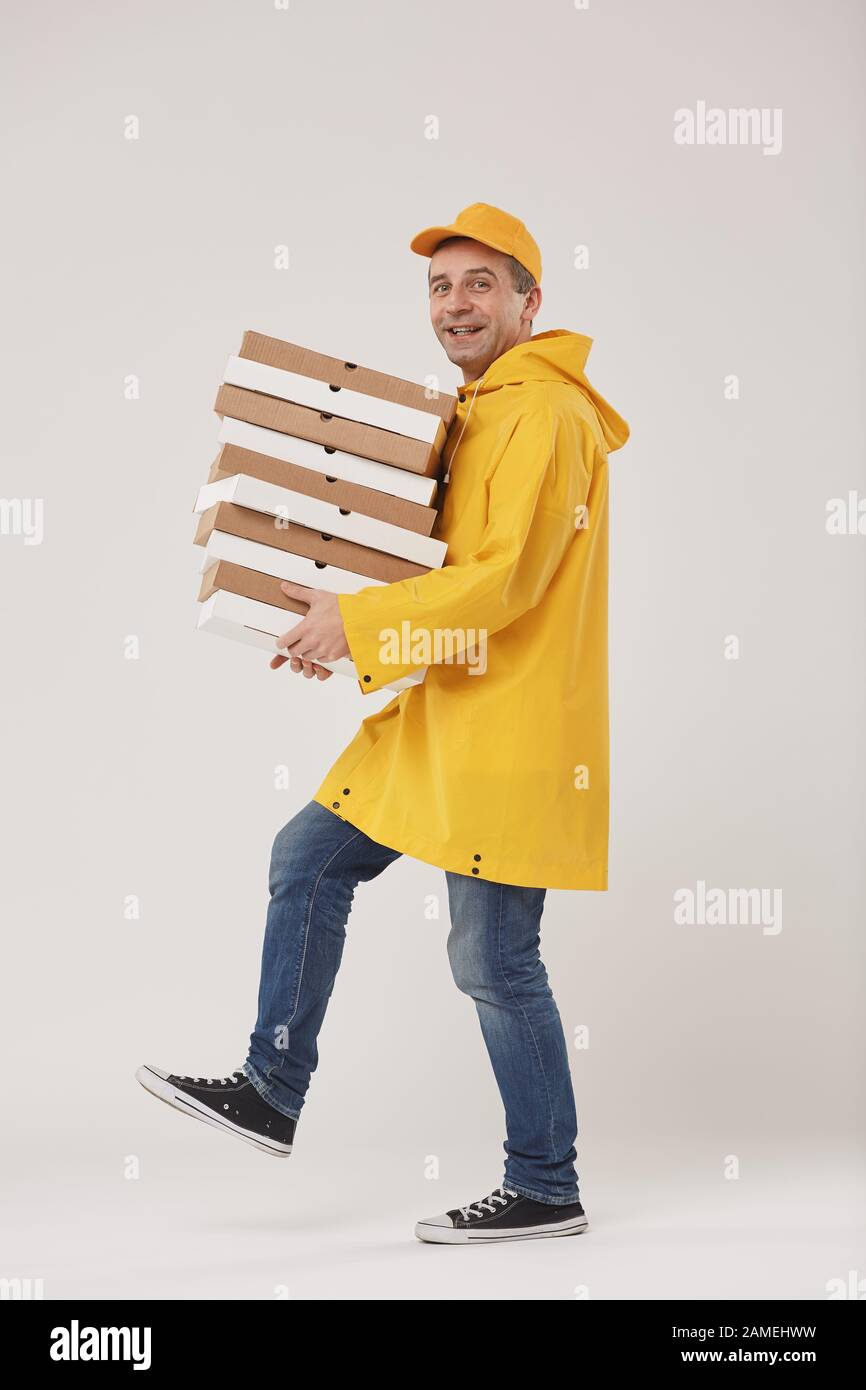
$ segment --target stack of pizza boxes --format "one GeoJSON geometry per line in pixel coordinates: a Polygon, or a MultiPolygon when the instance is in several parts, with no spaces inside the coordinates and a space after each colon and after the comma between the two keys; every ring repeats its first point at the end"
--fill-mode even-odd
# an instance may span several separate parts
{"type": "MultiPolygon", "coordinates": [[[[220,419],[220,451],[196,500],[196,544],[204,547],[198,627],[276,653],[274,638],[288,632],[306,611],[306,604],[290,599],[280,587],[281,579],[342,594],[419,575],[444,564],[446,543],[432,536],[445,439],[456,408],[456,397],[428,391],[426,387],[248,330],[237,356],[230,356],[214,407],[220,419]]],[[[331,669],[358,678],[349,658],[327,663],[331,669]]],[[[394,682],[391,689],[401,689],[424,678],[423,669],[394,682]]]]}

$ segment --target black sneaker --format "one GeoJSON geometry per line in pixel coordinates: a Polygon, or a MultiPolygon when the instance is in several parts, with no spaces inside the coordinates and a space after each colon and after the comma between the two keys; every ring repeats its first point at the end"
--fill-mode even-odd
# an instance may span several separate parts
{"type": "Polygon", "coordinates": [[[135,1077],[146,1090],[180,1111],[242,1139],[263,1151],[278,1156],[290,1155],[297,1121],[274,1108],[263,1099],[242,1071],[234,1071],[230,1077],[213,1079],[199,1078],[167,1073],[159,1068],[146,1065],[138,1068],[135,1077]]]}
{"type": "Polygon", "coordinates": [[[479,1201],[418,1222],[415,1227],[415,1236],[423,1241],[441,1243],[468,1243],[540,1237],[564,1236],[579,1233],[588,1228],[588,1221],[580,1201],[562,1205],[554,1205],[540,1202],[517,1193],[505,1185],[479,1201]]]}

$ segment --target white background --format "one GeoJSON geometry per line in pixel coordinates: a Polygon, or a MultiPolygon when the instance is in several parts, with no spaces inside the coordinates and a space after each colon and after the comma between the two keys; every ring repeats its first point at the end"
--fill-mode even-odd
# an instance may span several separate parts
{"type": "Polygon", "coordinates": [[[4,1200],[1,1276],[44,1278],[45,1296],[270,1298],[284,1284],[292,1298],[827,1298],[829,1281],[863,1275],[863,536],[827,534],[827,501],[866,490],[863,448],[863,7],[853,2],[693,3],[438,3],[149,3],[85,3],[66,9],[17,6],[4,23],[3,497],[44,499],[43,543],[2,535],[4,1200]],[[359,893],[293,1156],[282,1164],[157,1105],[133,1080],[140,1062],[205,1076],[239,1067],[253,1026],[271,843],[381,696],[364,700],[350,680],[309,683],[255,651],[197,633],[193,501],[217,449],[213,402],[225,363],[248,327],[452,391],[460,381],[429,328],[425,261],[407,250],[412,234],[477,200],[522,216],[543,250],[543,304],[534,331],[564,326],[595,339],[586,373],[631,425],[631,442],[611,458],[611,849],[609,893],[548,893],[541,944],[568,1038],[588,1026],[590,1048],[571,1050],[579,1123],[577,1174],[592,1229],[578,1241],[539,1241],[459,1254],[415,1242],[414,1220],[480,1197],[502,1179],[503,1113],[471,1001],[454,988],[446,958],[447,900],[441,871],[405,857],[359,893]],[[713,887],[782,889],[783,930],[674,924],[673,893],[700,880],[713,887]],[[674,111],[697,104],[782,109],[782,149],[675,145],[674,111]],[[124,919],[125,895],[140,895],[140,920],[124,919]],[[123,397],[128,375],[140,378],[140,400],[123,397]],[[140,660],[123,658],[128,635],[140,639],[140,660]]]}

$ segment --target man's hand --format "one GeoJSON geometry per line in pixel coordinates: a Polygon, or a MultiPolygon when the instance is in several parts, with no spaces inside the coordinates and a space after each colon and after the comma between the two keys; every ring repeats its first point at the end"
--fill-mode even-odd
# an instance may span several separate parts
{"type": "Polygon", "coordinates": [[[289,582],[284,580],[280,586],[288,596],[309,605],[306,615],[289,631],[275,639],[275,646],[286,649],[288,656],[276,655],[270,662],[271,669],[277,669],[288,661],[293,672],[302,672],[308,680],[314,676],[323,681],[334,673],[318,663],[350,655],[336,594],[289,582]]]}

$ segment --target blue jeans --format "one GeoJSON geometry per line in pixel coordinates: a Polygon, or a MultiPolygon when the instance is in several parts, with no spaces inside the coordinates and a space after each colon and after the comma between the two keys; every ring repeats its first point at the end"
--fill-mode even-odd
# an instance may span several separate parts
{"type": "MultiPolygon", "coordinates": [[[[456,986],[473,999],[505,1110],[506,1126],[504,1184],[528,1197],[554,1205],[580,1200],[575,1168],[577,1123],[567,1049],[560,1017],[539,952],[539,927],[546,890],[495,883],[446,871],[451,926],[446,945],[456,986]]],[[[376,877],[401,854],[378,843],[316,801],[311,801],[278,832],[273,844],[269,877],[270,897],[263,948],[257,1019],[243,1071],[263,1098],[282,1113],[298,1118],[318,1059],[317,1040],[342,956],[355,885],[376,877]]]]}

